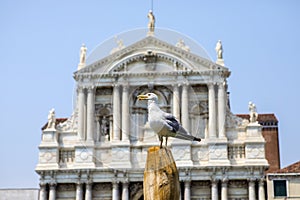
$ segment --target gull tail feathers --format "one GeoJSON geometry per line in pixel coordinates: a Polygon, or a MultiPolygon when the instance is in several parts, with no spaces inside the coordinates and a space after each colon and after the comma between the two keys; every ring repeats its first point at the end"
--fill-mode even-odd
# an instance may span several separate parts
{"type": "Polygon", "coordinates": [[[202,139],[193,136],[180,126],[178,131],[176,133],[175,138],[181,139],[185,140],[196,141],[200,142],[201,140],[202,139]]]}

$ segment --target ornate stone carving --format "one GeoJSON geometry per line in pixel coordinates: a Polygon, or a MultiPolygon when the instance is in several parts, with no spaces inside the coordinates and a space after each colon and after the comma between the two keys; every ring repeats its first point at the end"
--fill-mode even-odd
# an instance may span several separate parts
{"type": "Polygon", "coordinates": [[[58,124],[56,128],[58,129],[56,130],[63,131],[67,131],[65,132],[69,131],[76,132],[78,127],[78,114],[75,110],[71,116],[71,117],[67,119],[67,120],[63,122],[58,124]]]}
{"type": "Polygon", "coordinates": [[[183,39],[179,39],[179,40],[176,44],[175,46],[184,50],[188,52],[190,51],[190,50],[189,46],[186,45],[183,39]]]}
{"type": "Polygon", "coordinates": [[[143,59],[146,64],[146,67],[145,67],[147,71],[155,71],[156,67],[157,56],[156,53],[151,50],[148,50],[144,55],[143,59]]]}
{"type": "Polygon", "coordinates": [[[124,45],[123,43],[123,40],[121,39],[118,40],[116,36],[115,38],[115,41],[117,45],[117,47],[115,47],[111,50],[110,54],[112,54],[126,47],[124,45]]]}

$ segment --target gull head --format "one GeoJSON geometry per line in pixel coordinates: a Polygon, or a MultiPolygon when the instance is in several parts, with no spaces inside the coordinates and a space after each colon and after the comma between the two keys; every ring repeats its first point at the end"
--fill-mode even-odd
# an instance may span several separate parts
{"type": "Polygon", "coordinates": [[[148,100],[156,102],[158,101],[158,98],[156,94],[152,93],[148,93],[146,94],[142,94],[137,96],[138,100],[148,100]]]}

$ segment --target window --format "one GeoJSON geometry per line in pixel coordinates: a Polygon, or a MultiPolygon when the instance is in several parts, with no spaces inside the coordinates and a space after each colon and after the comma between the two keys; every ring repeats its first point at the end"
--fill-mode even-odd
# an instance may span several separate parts
{"type": "Polygon", "coordinates": [[[273,180],[274,194],[275,197],[279,196],[283,197],[281,196],[287,196],[287,193],[286,180],[273,180]]]}

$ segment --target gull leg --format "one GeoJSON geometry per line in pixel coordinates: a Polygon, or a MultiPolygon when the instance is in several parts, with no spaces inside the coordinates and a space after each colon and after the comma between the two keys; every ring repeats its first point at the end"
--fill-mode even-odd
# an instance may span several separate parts
{"type": "Polygon", "coordinates": [[[163,138],[162,136],[159,136],[160,144],[160,148],[162,148],[163,138]]]}
{"type": "Polygon", "coordinates": [[[167,146],[168,136],[167,138],[166,136],[165,143],[166,148],[167,146]]]}

